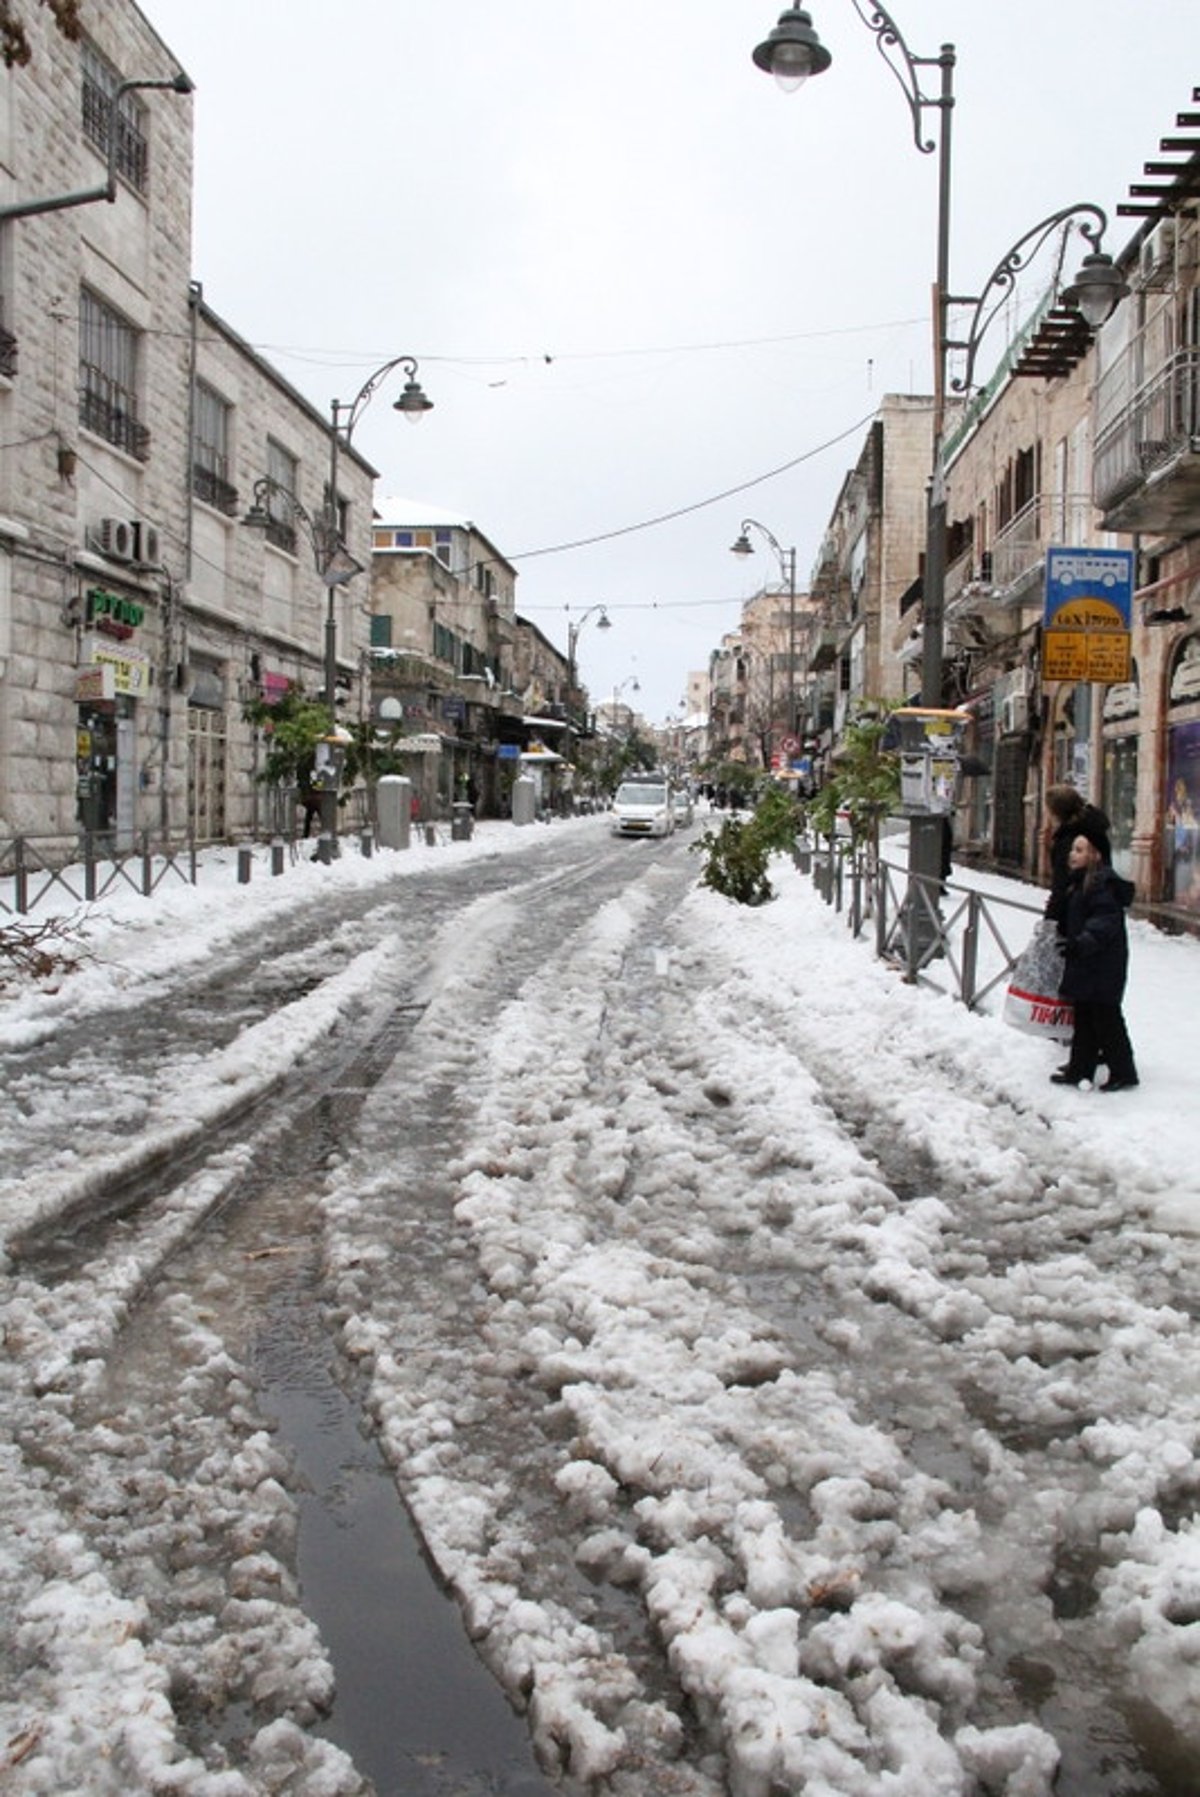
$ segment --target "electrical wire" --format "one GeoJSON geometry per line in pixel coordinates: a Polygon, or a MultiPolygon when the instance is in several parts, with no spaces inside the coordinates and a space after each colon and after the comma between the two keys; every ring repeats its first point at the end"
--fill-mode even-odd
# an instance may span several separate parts
{"type": "Polygon", "coordinates": [[[862,429],[876,415],[874,409],[842,431],[811,449],[768,471],[704,499],[639,522],[571,541],[513,554],[503,558],[510,563],[530,560],[547,555],[562,553],[608,541],[647,530],[708,508],[763,484],[809,461],[862,429]]]}

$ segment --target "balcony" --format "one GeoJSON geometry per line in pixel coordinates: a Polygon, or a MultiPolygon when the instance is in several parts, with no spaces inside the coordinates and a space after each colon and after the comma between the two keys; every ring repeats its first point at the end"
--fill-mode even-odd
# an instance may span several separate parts
{"type": "Polygon", "coordinates": [[[1094,460],[1094,501],[1103,514],[1102,527],[1108,530],[1166,534],[1192,529],[1200,499],[1200,349],[1191,347],[1177,350],[1137,390],[1129,401],[1097,436],[1094,460]]]}
{"type": "Polygon", "coordinates": [[[947,617],[960,616],[993,606],[1013,608],[1040,600],[1047,549],[1052,546],[1085,543],[1091,533],[1092,501],[1088,494],[1039,494],[1029,500],[997,534],[990,549],[977,556],[972,551],[955,562],[946,575],[947,617]]]}

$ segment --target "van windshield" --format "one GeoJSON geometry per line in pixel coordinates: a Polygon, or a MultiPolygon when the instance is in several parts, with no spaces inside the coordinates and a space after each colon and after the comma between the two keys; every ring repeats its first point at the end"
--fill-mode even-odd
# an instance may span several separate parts
{"type": "Polygon", "coordinates": [[[619,806],[663,806],[666,802],[666,789],[663,784],[648,782],[625,782],[618,787],[615,797],[615,803],[619,806]]]}

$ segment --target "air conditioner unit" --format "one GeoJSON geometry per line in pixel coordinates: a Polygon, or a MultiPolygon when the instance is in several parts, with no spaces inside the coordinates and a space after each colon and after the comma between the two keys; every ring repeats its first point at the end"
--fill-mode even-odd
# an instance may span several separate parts
{"type": "Polygon", "coordinates": [[[1029,700],[1027,695],[1022,693],[1014,693],[1005,698],[1002,705],[1001,718],[1002,735],[1022,734],[1028,728],[1029,714],[1029,700]]]}
{"type": "Polygon", "coordinates": [[[129,521],[111,517],[101,519],[98,540],[100,551],[110,559],[127,562],[133,559],[134,547],[134,528],[129,521]]]}
{"type": "Polygon", "coordinates": [[[1032,672],[1027,666],[1013,670],[1009,676],[1008,694],[1009,698],[1019,698],[1028,701],[1032,688],[1032,672]]]}
{"type": "Polygon", "coordinates": [[[133,520],[131,526],[133,534],[133,561],[146,568],[158,568],[161,564],[160,534],[157,526],[145,520],[133,520]]]}

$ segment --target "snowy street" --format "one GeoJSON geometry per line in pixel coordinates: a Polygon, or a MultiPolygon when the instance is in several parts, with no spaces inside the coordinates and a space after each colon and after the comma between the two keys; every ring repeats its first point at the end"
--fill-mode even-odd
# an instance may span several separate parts
{"type": "MultiPolygon", "coordinates": [[[[696,829],[662,843],[619,841],[599,816],[523,830],[487,824],[468,842],[234,882],[233,865],[206,865],[200,885],[105,900],[86,920],[86,958],[51,989],[13,982],[0,991],[0,1461],[0,1785],[6,1792],[329,1797],[529,1797],[554,1790],[614,1797],[1181,1797],[1200,1788],[1200,1130],[1200,943],[1133,922],[1127,1014],[1143,1084],[1119,1096],[1050,1086],[1062,1050],[952,1001],[885,967],[785,860],[773,865],[774,903],[748,911],[697,887],[696,829]],[[381,1533],[357,1575],[336,1559],[352,1502],[395,1481],[453,1605],[419,1562],[392,1588],[401,1548],[381,1533]],[[474,1674],[452,1659],[468,1636],[488,1669],[478,1697],[437,1709],[474,1674]]],[[[1036,906],[1038,893],[988,877],[986,889],[1036,906]]]]}

